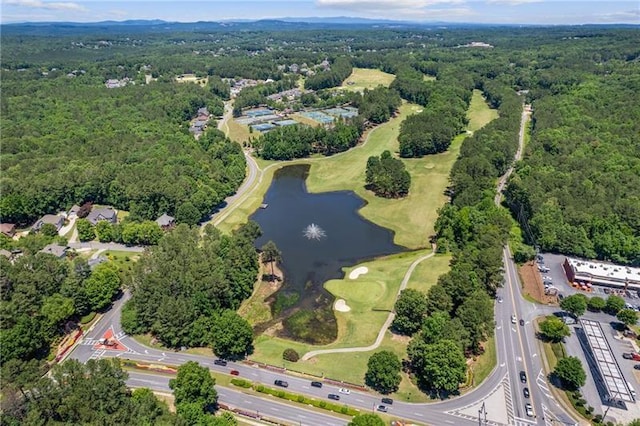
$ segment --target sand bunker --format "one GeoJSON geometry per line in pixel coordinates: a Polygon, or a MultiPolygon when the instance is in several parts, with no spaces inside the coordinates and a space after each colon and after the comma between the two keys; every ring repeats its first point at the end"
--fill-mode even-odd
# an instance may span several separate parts
{"type": "Polygon", "coordinates": [[[356,279],[361,275],[368,273],[368,268],[366,267],[359,267],[355,269],[349,274],[349,279],[356,279]]]}
{"type": "Polygon", "coordinates": [[[343,312],[349,312],[351,309],[346,303],[344,299],[338,299],[335,303],[334,308],[336,311],[343,312]]]}

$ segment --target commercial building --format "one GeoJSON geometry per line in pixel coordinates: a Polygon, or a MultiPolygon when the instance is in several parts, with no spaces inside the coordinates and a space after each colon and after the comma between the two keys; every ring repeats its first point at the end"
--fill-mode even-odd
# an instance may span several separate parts
{"type": "Polygon", "coordinates": [[[563,263],[563,268],[569,282],[574,284],[591,286],[593,285],[638,290],[640,290],[640,268],[626,266],[603,262],[590,261],[566,257],[563,263]]]}

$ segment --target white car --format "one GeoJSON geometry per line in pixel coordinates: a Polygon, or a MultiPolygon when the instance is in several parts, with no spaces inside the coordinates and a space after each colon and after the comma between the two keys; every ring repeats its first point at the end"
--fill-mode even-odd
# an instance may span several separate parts
{"type": "Polygon", "coordinates": [[[350,390],[345,388],[340,388],[339,390],[339,394],[340,393],[348,395],[350,394],[350,390]]]}
{"type": "Polygon", "coordinates": [[[511,321],[514,325],[515,324],[517,323],[517,319],[515,315],[512,315],[511,317],[511,321]]]}

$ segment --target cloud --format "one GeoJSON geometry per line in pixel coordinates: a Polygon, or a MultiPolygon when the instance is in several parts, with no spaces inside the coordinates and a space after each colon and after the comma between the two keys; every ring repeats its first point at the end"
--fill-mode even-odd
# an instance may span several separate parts
{"type": "Polygon", "coordinates": [[[412,20],[445,15],[456,15],[469,13],[467,9],[429,9],[430,6],[439,5],[454,5],[465,3],[466,0],[316,0],[316,5],[322,7],[347,10],[351,12],[355,12],[359,15],[374,17],[384,16],[391,19],[408,19],[412,20]]]}
{"type": "Polygon", "coordinates": [[[544,0],[487,0],[487,3],[491,4],[506,5],[510,5],[515,6],[524,4],[539,3],[543,1],[544,0]]]}
{"type": "Polygon", "coordinates": [[[39,0],[5,0],[3,4],[17,6],[35,9],[56,10],[67,10],[84,12],[88,10],[83,6],[77,3],[71,2],[46,2],[39,0]]]}
{"type": "Polygon", "coordinates": [[[598,15],[597,17],[599,22],[620,23],[626,22],[633,23],[637,23],[640,19],[640,9],[635,9],[633,10],[614,12],[598,15]]]}

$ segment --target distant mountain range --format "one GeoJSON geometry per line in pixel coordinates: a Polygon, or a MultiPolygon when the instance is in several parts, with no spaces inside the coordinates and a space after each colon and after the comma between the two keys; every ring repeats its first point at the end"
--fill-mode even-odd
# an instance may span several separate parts
{"type": "MultiPolygon", "coordinates": [[[[89,32],[114,33],[124,32],[131,33],[155,32],[192,31],[228,31],[232,29],[243,30],[261,30],[284,31],[310,29],[387,28],[439,28],[444,27],[453,28],[519,27],[528,26],[534,27],[539,25],[503,24],[455,23],[436,21],[425,22],[359,18],[355,17],[339,16],[341,17],[287,17],[275,19],[251,20],[235,19],[231,20],[188,22],[172,22],[161,20],[138,20],[87,22],[28,22],[0,24],[3,35],[21,34],[44,35],[55,33],[59,35],[69,35],[89,32]]],[[[622,27],[638,27],[633,25],[618,24],[609,26],[622,27]]]]}

